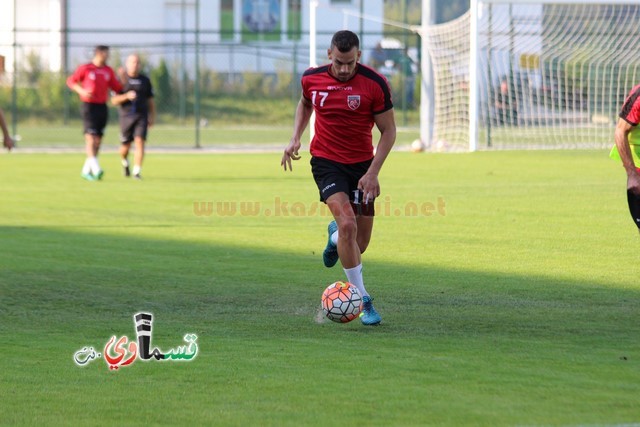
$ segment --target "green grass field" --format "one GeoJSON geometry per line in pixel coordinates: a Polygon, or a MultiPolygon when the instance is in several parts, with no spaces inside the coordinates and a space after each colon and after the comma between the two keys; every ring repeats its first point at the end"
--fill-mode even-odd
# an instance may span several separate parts
{"type": "MultiPolygon", "coordinates": [[[[215,126],[200,129],[200,144],[202,148],[220,148],[251,149],[283,147],[288,143],[292,133],[292,126],[282,126],[278,127],[270,126],[242,125],[238,124],[233,126],[215,126]]],[[[81,132],[81,124],[65,126],[50,126],[42,125],[21,127],[18,145],[19,149],[67,148],[76,149],[80,152],[84,150],[84,138],[81,132]]],[[[158,125],[150,130],[149,134],[148,147],[152,149],[156,148],[183,149],[194,148],[195,128],[186,126],[164,125],[158,125]]],[[[398,129],[396,146],[401,147],[410,145],[413,140],[419,137],[419,131],[414,128],[398,129]]],[[[107,149],[116,149],[119,145],[119,137],[117,127],[112,125],[107,128],[103,141],[103,146],[107,149]]],[[[309,141],[308,129],[304,134],[303,141],[309,141]]],[[[378,139],[377,129],[373,129],[374,139],[378,139]]]]}
{"type": "Polygon", "coordinates": [[[379,327],[317,321],[320,296],[326,284],[345,278],[341,268],[325,269],[321,262],[328,219],[319,209],[306,153],[292,173],[279,170],[280,154],[171,155],[150,153],[142,182],[123,179],[114,153],[101,157],[106,179],[96,184],[79,179],[83,154],[0,154],[0,424],[5,425],[313,425],[487,425],[614,425],[640,423],[640,290],[635,254],[640,238],[626,211],[623,170],[602,151],[556,151],[453,154],[392,153],[380,177],[383,191],[371,247],[364,256],[365,281],[384,320],[379,327]],[[73,361],[74,352],[88,345],[101,352],[111,335],[135,337],[132,314],[145,310],[154,313],[153,344],[163,349],[181,346],[184,333],[197,333],[200,353],[191,363],[140,361],[111,372],[102,357],[80,368],[73,361]],[[229,216],[216,208],[219,202],[256,208],[229,216]],[[211,215],[197,215],[193,203],[213,203],[211,215]],[[444,201],[443,214],[428,209],[444,201]]]}

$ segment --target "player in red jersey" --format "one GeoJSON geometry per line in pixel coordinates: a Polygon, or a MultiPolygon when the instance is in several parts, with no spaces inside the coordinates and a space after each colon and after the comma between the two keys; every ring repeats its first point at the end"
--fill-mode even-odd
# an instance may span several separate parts
{"type": "Polygon", "coordinates": [[[331,267],[340,259],[348,281],[357,287],[363,296],[362,324],[377,325],[381,320],[364,285],[362,270],[361,254],[365,251],[371,239],[374,213],[374,199],[380,195],[378,175],[395,141],[396,129],[390,90],[385,78],[372,69],[359,63],[361,55],[358,36],[352,32],[344,30],[334,34],[328,54],[330,64],[306,70],[302,78],[302,96],[296,109],[293,135],[282,156],[281,163],[285,170],[292,170],[292,160],[299,160],[300,139],[309,121],[312,111],[316,112],[315,133],[310,146],[312,172],[320,192],[320,197],[327,205],[335,220],[330,223],[328,229],[329,238],[323,256],[324,266],[331,267]],[[375,123],[381,134],[375,154],[372,142],[372,129],[375,123]]]}
{"type": "Polygon", "coordinates": [[[80,96],[82,103],[82,108],[81,112],[83,120],[86,152],[87,158],[83,167],[81,176],[88,180],[94,181],[102,178],[103,172],[97,160],[104,130],[108,119],[108,109],[106,104],[109,98],[110,90],[117,93],[121,91],[122,87],[113,70],[106,64],[109,54],[109,46],[98,45],[95,49],[92,62],[79,66],[76,70],[67,80],[67,85],[80,96]]]}
{"type": "Polygon", "coordinates": [[[627,174],[627,189],[631,190],[636,195],[640,196],[640,163],[640,129],[638,126],[640,123],[640,84],[633,88],[624,103],[619,114],[618,122],[615,131],[615,145],[611,152],[611,157],[621,159],[627,174]]]}

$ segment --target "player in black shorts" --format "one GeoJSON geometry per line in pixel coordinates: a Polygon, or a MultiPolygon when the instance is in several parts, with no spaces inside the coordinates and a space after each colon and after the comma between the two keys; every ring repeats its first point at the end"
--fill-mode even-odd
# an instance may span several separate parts
{"type": "Polygon", "coordinates": [[[81,112],[83,121],[83,130],[85,138],[85,149],[87,157],[81,172],[82,177],[90,181],[102,180],[103,172],[98,161],[98,156],[108,116],[107,102],[109,98],[110,91],[117,93],[122,90],[122,86],[111,67],[107,65],[109,54],[108,46],[100,45],[95,48],[92,62],[80,65],[66,81],[68,87],[78,94],[83,104],[81,112]]]}
{"type": "Polygon", "coordinates": [[[362,190],[358,188],[358,182],[367,172],[373,160],[365,161],[347,165],[319,157],[312,157],[311,162],[312,174],[320,191],[320,199],[324,202],[332,195],[341,192],[349,195],[350,206],[344,206],[345,210],[351,208],[356,216],[362,216],[373,217],[375,213],[374,208],[374,199],[365,201],[362,190]]]}
{"type": "Polygon", "coordinates": [[[374,218],[373,200],[380,195],[379,173],[395,141],[396,130],[391,92],[386,78],[370,68],[360,63],[361,54],[359,40],[356,34],[347,30],[335,32],[328,52],[329,64],[307,69],[301,78],[302,94],[294,118],[294,131],[281,159],[281,167],[291,170],[292,162],[300,159],[301,136],[309,123],[311,115],[315,111],[314,135],[309,147],[313,175],[319,189],[321,198],[326,204],[334,218],[327,226],[327,243],[322,255],[324,265],[330,268],[340,261],[348,282],[355,286],[362,296],[362,310],[360,320],[365,325],[377,325],[383,320],[372,304],[373,298],[365,287],[362,265],[362,255],[368,247],[372,234],[374,218]],[[381,133],[374,153],[372,130],[374,124],[381,133]]]}
{"type": "Polygon", "coordinates": [[[126,70],[122,73],[123,87],[122,93],[112,97],[112,104],[120,106],[119,116],[121,144],[120,153],[124,176],[128,178],[131,174],[128,158],[131,143],[135,142],[133,177],[141,180],[142,163],[144,155],[144,148],[147,137],[148,127],[153,125],[155,118],[155,104],[153,98],[153,91],[151,83],[148,77],[140,73],[140,60],[138,55],[132,54],[126,60],[126,70]]]}

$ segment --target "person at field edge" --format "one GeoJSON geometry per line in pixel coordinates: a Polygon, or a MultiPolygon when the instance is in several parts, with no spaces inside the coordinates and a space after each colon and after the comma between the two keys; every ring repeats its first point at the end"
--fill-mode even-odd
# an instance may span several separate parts
{"type": "Polygon", "coordinates": [[[79,66],[67,80],[68,87],[78,94],[82,102],[81,113],[83,121],[86,153],[87,157],[82,170],[81,177],[91,181],[100,180],[104,173],[98,162],[98,155],[108,118],[108,109],[106,104],[108,100],[110,90],[117,93],[122,90],[122,85],[118,80],[112,68],[107,65],[109,54],[109,46],[99,45],[94,48],[94,56],[91,62],[79,66]]]}
{"type": "Polygon", "coordinates": [[[506,77],[502,77],[496,96],[496,111],[499,125],[517,125],[518,121],[517,112],[517,100],[509,87],[509,83],[506,77]]]}
{"type": "Polygon", "coordinates": [[[0,128],[2,132],[3,136],[3,145],[6,149],[10,151],[14,146],[14,142],[10,135],[2,109],[0,109],[0,128]]]}
{"type": "Polygon", "coordinates": [[[363,279],[361,255],[366,250],[372,235],[374,212],[374,199],[380,195],[378,175],[395,141],[396,129],[391,93],[387,80],[375,70],[360,63],[359,37],[351,31],[344,30],[334,33],[328,53],[329,64],[306,70],[301,79],[302,95],[295,112],[293,135],[281,158],[281,166],[292,171],[292,160],[300,160],[301,137],[314,110],[316,114],[315,131],[310,147],[312,173],[318,187],[321,201],[325,202],[335,219],[328,225],[328,241],[323,253],[323,262],[326,267],[332,267],[340,260],[348,281],[358,288],[363,297],[362,323],[366,325],[378,325],[382,318],[372,305],[373,299],[366,290],[363,279]],[[371,131],[375,123],[381,134],[374,156],[371,131]]]}
{"type": "Polygon", "coordinates": [[[128,178],[131,174],[128,157],[132,141],[135,142],[135,148],[133,172],[134,178],[141,179],[142,163],[144,155],[144,149],[147,137],[148,128],[152,126],[155,120],[155,104],[153,98],[154,94],[150,80],[146,75],[140,73],[140,60],[138,55],[132,54],[127,57],[125,68],[120,77],[123,83],[123,89],[121,94],[114,95],[111,99],[112,104],[120,106],[119,113],[120,135],[121,142],[120,153],[124,176],[128,178]]]}
{"type": "Polygon", "coordinates": [[[621,160],[627,175],[627,188],[640,197],[640,168],[637,166],[640,165],[640,130],[638,126],[640,123],[640,83],[633,88],[624,102],[620,111],[614,135],[615,141],[615,145],[611,151],[610,155],[612,158],[621,160]]]}

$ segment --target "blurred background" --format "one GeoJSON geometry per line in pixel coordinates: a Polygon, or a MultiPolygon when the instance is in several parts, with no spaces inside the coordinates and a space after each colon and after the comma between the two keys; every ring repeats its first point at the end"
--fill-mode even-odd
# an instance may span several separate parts
{"type": "MultiPolygon", "coordinates": [[[[150,77],[154,86],[158,117],[156,129],[150,136],[150,143],[162,146],[203,146],[226,143],[225,132],[214,131],[237,127],[257,129],[256,140],[247,143],[286,142],[300,90],[299,79],[310,63],[309,40],[311,2],[297,0],[114,0],[108,2],[92,0],[0,0],[0,104],[21,147],[38,146],[75,147],[82,142],[79,115],[79,99],[65,85],[65,79],[78,65],[91,61],[94,45],[105,44],[111,47],[110,65],[115,69],[121,66],[128,54],[135,52],[141,55],[144,73],[150,77]],[[260,127],[282,128],[282,136],[276,131],[268,142],[260,127]]],[[[407,129],[418,129],[420,38],[410,26],[420,24],[421,0],[325,0],[317,3],[317,50],[314,55],[318,64],[326,62],[326,52],[333,32],[346,27],[361,36],[362,62],[371,65],[387,76],[392,86],[398,125],[407,129]]],[[[444,1],[436,10],[436,21],[444,22],[462,14],[468,9],[468,1],[444,1]]],[[[116,110],[112,108],[106,138],[117,140],[116,110]]]]}

